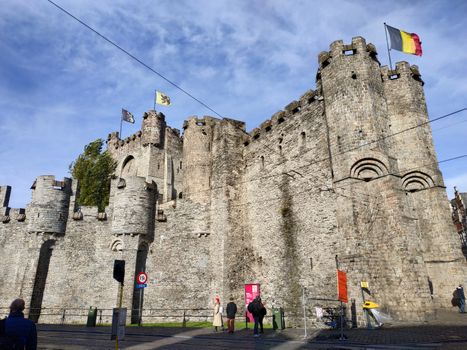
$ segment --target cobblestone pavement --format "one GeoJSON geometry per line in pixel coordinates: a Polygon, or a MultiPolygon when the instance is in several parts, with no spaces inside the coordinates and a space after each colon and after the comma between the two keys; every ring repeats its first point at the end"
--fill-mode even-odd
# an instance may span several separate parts
{"type": "MultiPolygon", "coordinates": [[[[403,324],[389,326],[374,330],[360,329],[352,329],[344,331],[347,340],[340,340],[340,332],[332,330],[326,330],[308,329],[306,339],[304,329],[286,329],[280,332],[268,330],[259,338],[254,338],[251,329],[241,329],[232,334],[224,332],[214,332],[210,329],[139,327],[126,327],[126,339],[119,343],[119,348],[136,350],[155,349],[185,350],[192,349],[265,349],[285,350],[290,349],[337,349],[346,350],[373,349],[378,350],[391,349],[396,350],[467,349],[467,314],[457,314],[452,312],[440,315],[437,320],[423,324],[403,324]]],[[[115,349],[115,341],[110,340],[110,327],[87,328],[82,326],[38,325],[39,349],[115,349]]]]}

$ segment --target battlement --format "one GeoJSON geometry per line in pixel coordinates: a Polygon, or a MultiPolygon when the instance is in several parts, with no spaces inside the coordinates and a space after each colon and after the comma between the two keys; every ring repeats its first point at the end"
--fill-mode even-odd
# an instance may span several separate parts
{"type": "Polygon", "coordinates": [[[332,60],[338,57],[342,56],[367,55],[379,64],[380,64],[377,58],[377,53],[376,48],[372,43],[367,44],[365,39],[361,37],[353,37],[351,44],[344,44],[342,40],[338,40],[331,43],[330,47],[330,51],[324,51],[320,53],[318,57],[318,61],[320,69],[323,69],[330,64],[332,60]]]}
{"type": "Polygon", "coordinates": [[[265,121],[260,124],[260,126],[254,129],[246,136],[244,141],[244,145],[247,146],[253,141],[259,139],[262,134],[269,132],[280,124],[284,123],[288,119],[292,117],[296,114],[303,110],[310,105],[318,101],[322,101],[322,98],[317,91],[313,90],[309,90],[302,95],[298,101],[297,100],[293,101],[286,106],[285,106],[283,110],[276,112],[270,119],[265,121]]]}
{"type": "Polygon", "coordinates": [[[200,118],[196,116],[193,116],[184,121],[183,128],[185,130],[189,127],[195,127],[193,128],[207,126],[212,126],[216,123],[220,122],[220,119],[209,116],[205,116],[201,118],[200,118]]]}
{"type": "Polygon", "coordinates": [[[410,65],[408,62],[403,61],[395,63],[397,64],[394,70],[390,70],[388,66],[381,67],[381,73],[383,81],[396,80],[402,77],[409,77],[419,82],[424,86],[424,81],[421,79],[421,75],[418,66],[414,65],[410,65]]]}
{"type": "Polygon", "coordinates": [[[143,132],[139,131],[135,133],[122,140],[119,137],[119,132],[113,132],[108,135],[107,141],[107,145],[110,151],[111,150],[115,150],[121,148],[126,146],[124,145],[129,145],[131,148],[135,143],[139,146],[141,142],[142,133],[143,132]]]}
{"type": "Polygon", "coordinates": [[[52,188],[55,190],[67,191],[70,192],[71,190],[71,186],[72,182],[71,178],[64,178],[63,181],[57,181],[54,175],[41,175],[43,176],[38,176],[30,188],[38,192],[43,189],[48,189],[52,188]]]}
{"type": "Polygon", "coordinates": [[[5,208],[0,208],[0,222],[4,224],[7,224],[12,222],[13,221],[21,222],[25,222],[26,218],[26,213],[24,208],[13,208],[3,207],[5,208]]]}

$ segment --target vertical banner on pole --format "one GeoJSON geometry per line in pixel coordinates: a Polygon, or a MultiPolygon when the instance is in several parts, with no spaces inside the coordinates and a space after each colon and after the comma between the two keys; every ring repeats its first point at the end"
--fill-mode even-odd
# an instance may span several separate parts
{"type": "Polygon", "coordinates": [[[251,313],[247,310],[248,304],[253,301],[256,297],[256,296],[260,295],[260,284],[245,284],[245,300],[246,316],[247,322],[253,322],[253,317],[251,313]]]}
{"type": "Polygon", "coordinates": [[[345,271],[337,270],[338,293],[338,300],[344,302],[344,303],[348,303],[347,284],[347,279],[345,271]]]}

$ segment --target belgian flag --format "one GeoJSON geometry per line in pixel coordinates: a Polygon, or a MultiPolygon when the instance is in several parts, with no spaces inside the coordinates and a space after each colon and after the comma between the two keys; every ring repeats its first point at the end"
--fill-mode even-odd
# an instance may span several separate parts
{"type": "Polygon", "coordinates": [[[422,56],[422,50],[421,43],[420,39],[418,35],[414,33],[409,33],[387,25],[385,24],[387,30],[390,38],[391,44],[391,49],[392,49],[419,56],[422,56]]]}

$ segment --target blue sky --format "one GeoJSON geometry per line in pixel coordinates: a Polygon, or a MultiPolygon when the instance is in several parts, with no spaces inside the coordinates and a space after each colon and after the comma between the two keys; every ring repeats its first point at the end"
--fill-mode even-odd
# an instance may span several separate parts
{"type": "MultiPolygon", "coordinates": [[[[353,36],[362,36],[376,45],[381,64],[388,64],[383,22],[404,30],[417,33],[421,37],[424,53],[422,58],[392,51],[393,62],[405,60],[421,68],[430,119],[467,106],[467,1],[356,1],[196,0],[123,1],[57,0],[57,3],[207,104],[223,116],[245,121],[249,131],[309,89],[314,89],[318,53],[328,49],[331,42],[340,39],[349,44],[353,36]]],[[[173,105],[169,107],[158,106],[171,126],[181,128],[184,118],[214,114],[98,37],[45,0],[2,0],[0,14],[0,185],[12,185],[11,207],[25,207],[31,198],[30,187],[37,175],[54,175],[59,179],[69,175],[67,166],[82,152],[85,145],[98,138],[106,139],[108,133],[119,130],[121,107],[134,113],[136,124],[123,124],[123,138],[139,130],[143,113],[153,107],[153,90],[158,89],[171,97],[173,105]]],[[[467,111],[432,124],[435,144],[439,161],[467,153],[467,111]]],[[[440,165],[450,194],[454,185],[467,192],[467,158],[440,165]]]]}

